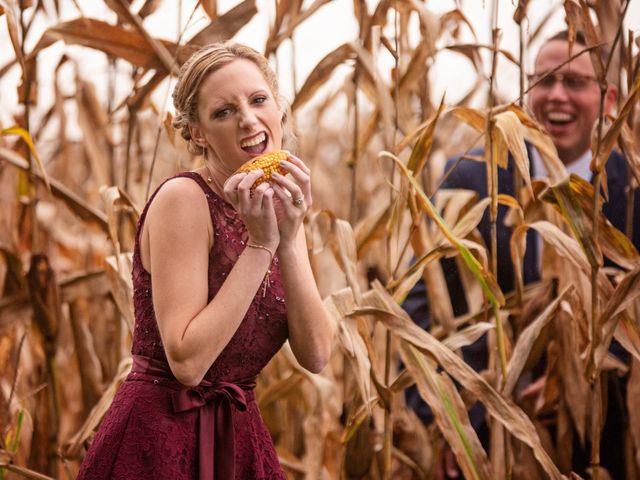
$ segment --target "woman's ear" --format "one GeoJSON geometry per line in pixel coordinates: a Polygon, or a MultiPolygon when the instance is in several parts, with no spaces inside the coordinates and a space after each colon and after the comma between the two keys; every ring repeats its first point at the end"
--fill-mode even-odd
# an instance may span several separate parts
{"type": "Polygon", "coordinates": [[[194,144],[201,148],[206,149],[207,143],[202,131],[199,125],[195,125],[191,124],[189,127],[191,138],[194,144]]]}

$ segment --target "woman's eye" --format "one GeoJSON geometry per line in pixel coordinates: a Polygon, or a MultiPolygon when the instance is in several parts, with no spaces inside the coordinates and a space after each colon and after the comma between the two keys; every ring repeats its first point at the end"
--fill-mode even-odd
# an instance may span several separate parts
{"type": "Polygon", "coordinates": [[[227,116],[231,113],[231,109],[229,108],[224,108],[215,112],[214,116],[216,117],[214,118],[223,118],[227,116]]]}
{"type": "Polygon", "coordinates": [[[256,103],[261,104],[266,102],[267,101],[267,97],[265,96],[259,96],[254,98],[254,103],[256,103]]]}

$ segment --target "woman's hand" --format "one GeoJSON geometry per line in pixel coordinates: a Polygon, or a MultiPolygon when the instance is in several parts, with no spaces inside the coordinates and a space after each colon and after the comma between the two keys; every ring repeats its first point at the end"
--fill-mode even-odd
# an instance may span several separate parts
{"type": "Polygon", "coordinates": [[[294,246],[299,229],[306,214],[312,203],[310,175],[310,169],[298,158],[290,154],[288,160],[282,161],[280,165],[291,174],[291,178],[276,173],[272,174],[272,186],[277,198],[278,224],[280,235],[280,246],[286,248],[294,246]]]}
{"type": "Polygon", "coordinates": [[[251,188],[257,179],[263,175],[263,171],[259,169],[248,173],[239,173],[231,176],[224,184],[224,193],[225,197],[238,213],[245,225],[251,241],[268,248],[273,252],[277,249],[280,241],[280,234],[278,230],[278,223],[274,206],[274,190],[267,181],[259,185],[252,192],[251,188]]]}

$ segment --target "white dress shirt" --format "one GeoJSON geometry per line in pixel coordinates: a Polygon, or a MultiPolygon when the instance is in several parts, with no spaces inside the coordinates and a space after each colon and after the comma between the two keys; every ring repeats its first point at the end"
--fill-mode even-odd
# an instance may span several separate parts
{"type": "MultiPolygon", "coordinates": [[[[590,182],[593,173],[589,169],[592,157],[592,153],[589,148],[585,153],[573,162],[564,166],[569,174],[573,173],[590,182]]],[[[547,171],[541,156],[537,150],[532,147],[531,150],[531,158],[533,170],[533,178],[547,177],[547,171]]],[[[537,255],[536,262],[539,273],[541,269],[541,257],[543,245],[543,238],[536,232],[536,237],[537,255]]]]}

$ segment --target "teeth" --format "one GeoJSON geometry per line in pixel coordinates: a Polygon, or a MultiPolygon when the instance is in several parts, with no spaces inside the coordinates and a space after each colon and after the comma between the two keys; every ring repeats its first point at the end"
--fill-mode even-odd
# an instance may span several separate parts
{"type": "Polygon", "coordinates": [[[547,112],[547,117],[550,121],[567,122],[572,120],[573,116],[567,113],[561,112],[549,112],[548,114],[547,112]]]}
{"type": "Polygon", "coordinates": [[[261,143],[266,139],[266,135],[263,131],[262,133],[258,135],[252,139],[242,142],[241,145],[242,148],[249,147],[260,144],[261,143]]]}

